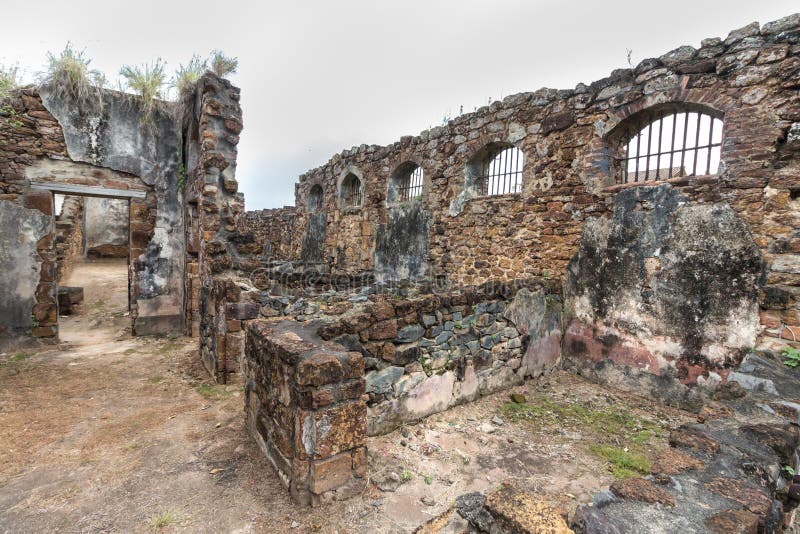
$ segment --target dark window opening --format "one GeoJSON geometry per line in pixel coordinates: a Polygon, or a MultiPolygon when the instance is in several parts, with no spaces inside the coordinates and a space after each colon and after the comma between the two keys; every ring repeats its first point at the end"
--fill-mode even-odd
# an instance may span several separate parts
{"type": "Polygon", "coordinates": [[[630,135],[626,139],[620,152],[624,151],[624,156],[617,160],[617,183],[631,183],[663,180],[675,177],[716,174],[719,168],[721,149],[723,124],[722,120],[702,112],[687,111],[656,115],[646,114],[639,120],[629,126],[630,135]]]}
{"type": "Polygon", "coordinates": [[[400,178],[397,191],[398,193],[398,200],[401,202],[405,202],[420,198],[422,196],[423,180],[423,168],[417,165],[411,172],[406,174],[400,178]]]}
{"type": "Polygon", "coordinates": [[[323,198],[323,190],[320,185],[316,184],[311,189],[309,193],[308,202],[308,208],[309,212],[313,213],[318,211],[322,208],[323,198]]]}
{"type": "Polygon", "coordinates": [[[342,208],[357,208],[361,206],[362,202],[362,197],[361,182],[358,177],[351,173],[346,176],[342,183],[341,190],[341,194],[342,208]]]}

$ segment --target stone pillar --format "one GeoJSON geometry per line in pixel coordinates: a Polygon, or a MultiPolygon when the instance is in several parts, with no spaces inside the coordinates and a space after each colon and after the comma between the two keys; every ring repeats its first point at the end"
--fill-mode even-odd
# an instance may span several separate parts
{"type": "Polygon", "coordinates": [[[313,327],[306,328],[287,322],[276,323],[261,319],[246,323],[246,367],[247,377],[245,409],[248,428],[276,469],[280,478],[298,503],[314,505],[331,500],[346,498],[361,492],[366,485],[366,417],[364,361],[360,353],[346,351],[337,345],[322,342],[313,335],[313,327]]]}

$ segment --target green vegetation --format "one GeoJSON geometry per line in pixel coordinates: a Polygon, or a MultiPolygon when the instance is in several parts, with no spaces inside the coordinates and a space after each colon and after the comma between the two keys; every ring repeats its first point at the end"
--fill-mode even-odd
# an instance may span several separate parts
{"type": "Polygon", "coordinates": [[[151,528],[158,530],[162,529],[179,521],[178,515],[172,511],[164,511],[157,515],[150,518],[149,525],[150,523],[151,528]]]}
{"type": "Polygon", "coordinates": [[[536,425],[562,428],[570,426],[594,433],[590,439],[596,443],[589,447],[590,452],[609,462],[609,470],[617,479],[649,473],[650,466],[647,455],[652,438],[666,436],[666,428],[658,423],[637,416],[618,406],[603,406],[595,408],[570,399],[557,402],[543,395],[538,395],[528,403],[508,402],[502,406],[502,412],[505,418],[512,422],[529,422],[536,425]]]}
{"type": "Polygon", "coordinates": [[[640,453],[630,452],[615,446],[605,445],[592,445],[590,448],[591,452],[602,458],[606,459],[611,465],[610,471],[615,478],[626,478],[648,474],[650,471],[650,464],[646,457],[640,453]]]}
{"type": "Polygon", "coordinates": [[[433,479],[430,475],[424,477],[424,481],[426,485],[431,485],[433,481],[433,479]]]}
{"type": "Polygon", "coordinates": [[[782,355],[784,358],[784,364],[790,367],[795,368],[800,366],[800,349],[795,348],[791,347],[787,347],[782,350],[782,355]]]}
{"type": "Polygon", "coordinates": [[[80,103],[88,103],[92,96],[97,96],[97,90],[105,85],[106,79],[100,72],[89,68],[91,60],[86,57],[84,51],[78,51],[68,42],[64,49],[57,55],[49,52],[47,57],[48,63],[47,70],[43,75],[40,83],[55,92],[60,97],[68,96],[80,103]]]}
{"type": "Polygon", "coordinates": [[[126,87],[141,97],[141,108],[140,121],[142,125],[152,126],[154,115],[159,102],[163,97],[163,88],[166,82],[165,66],[160,58],[153,63],[136,66],[124,65],[120,71],[120,75],[125,79],[126,87]]]}
{"type": "Polygon", "coordinates": [[[206,385],[201,385],[195,388],[197,393],[206,398],[216,400],[220,400],[228,397],[232,394],[222,387],[206,385]]]}
{"type": "Polygon", "coordinates": [[[221,50],[212,50],[209,63],[211,71],[221,78],[224,78],[237,72],[238,67],[238,58],[227,56],[223,54],[221,50]]]}
{"type": "Polygon", "coordinates": [[[795,476],[796,472],[794,468],[788,465],[786,465],[781,468],[781,472],[784,476],[785,478],[789,479],[795,476]]]}
{"type": "Polygon", "coordinates": [[[184,97],[192,93],[195,87],[197,82],[207,69],[208,65],[207,60],[203,60],[195,53],[187,64],[180,64],[176,71],[173,79],[172,86],[176,88],[179,99],[184,97]]]}
{"type": "Polygon", "coordinates": [[[13,355],[10,359],[11,359],[11,361],[17,362],[25,360],[30,357],[30,355],[25,353],[18,353],[13,355]]]}
{"type": "Polygon", "coordinates": [[[185,188],[187,178],[185,168],[183,163],[180,163],[178,173],[177,187],[179,192],[182,192],[185,188]]]}
{"type": "Polygon", "coordinates": [[[403,482],[407,482],[413,479],[414,477],[413,472],[407,469],[404,469],[401,475],[401,479],[403,482]]]}
{"type": "Polygon", "coordinates": [[[18,85],[18,77],[17,79],[18,70],[16,66],[12,67],[7,67],[0,64],[0,100],[10,97],[13,91],[18,85]]]}

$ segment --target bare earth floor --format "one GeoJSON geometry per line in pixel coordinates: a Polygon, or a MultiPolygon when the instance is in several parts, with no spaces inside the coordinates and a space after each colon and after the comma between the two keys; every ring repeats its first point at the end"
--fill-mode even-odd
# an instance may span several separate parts
{"type": "Polygon", "coordinates": [[[369,441],[370,483],[361,497],[312,509],[293,505],[270,466],[244,429],[241,386],[213,386],[196,357],[197,341],[189,338],[134,338],[129,335],[126,264],[106,261],[77,264],[66,284],[85,287],[85,301],[75,316],[61,319],[61,344],[50,348],[0,354],[0,532],[172,532],[407,532],[446,509],[459,494],[490,489],[505,481],[541,494],[568,514],[617,477],[645,472],[655,453],[666,447],[665,428],[691,420],[691,415],[597,386],[560,372],[513,389],[526,397],[526,403],[509,403],[509,392],[498,393],[369,441]]]}

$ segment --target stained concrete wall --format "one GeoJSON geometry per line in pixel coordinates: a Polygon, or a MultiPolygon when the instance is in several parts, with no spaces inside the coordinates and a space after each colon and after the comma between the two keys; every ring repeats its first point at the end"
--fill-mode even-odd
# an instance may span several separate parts
{"type": "Polygon", "coordinates": [[[83,221],[83,254],[90,258],[128,258],[129,230],[129,204],[127,200],[120,199],[87,197],[84,202],[83,221]]]}
{"type": "Polygon", "coordinates": [[[29,331],[35,324],[36,320],[32,313],[36,300],[35,295],[39,281],[41,268],[41,259],[37,251],[37,243],[51,233],[53,224],[50,217],[38,210],[26,208],[7,200],[0,200],[0,226],[2,238],[0,244],[0,287],[0,338],[29,331]]]}
{"type": "Polygon", "coordinates": [[[131,284],[135,309],[134,331],[138,333],[163,333],[183,328],[184,286],[183,282],[185,254],[182,205],[178,185],[181,148],[181,133],[179,127],[168,113],[157,108],[150,126],[146,127],[141,124],[140,102],[134,97],[113,91],[103,91],[101,105],[80,105],[57,96],[46,88],[41,88],[42,103],[61,125],[68,154],[72,160],[131,174],[138,177],[153,190],[155,209],[154,228],[146,243],[132,243],[133,280],[131,284]],[[141,250],[135,245],[144,245],[141,250]]]}

